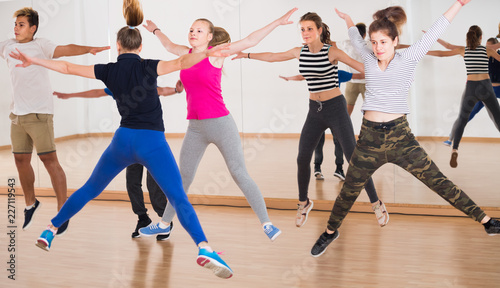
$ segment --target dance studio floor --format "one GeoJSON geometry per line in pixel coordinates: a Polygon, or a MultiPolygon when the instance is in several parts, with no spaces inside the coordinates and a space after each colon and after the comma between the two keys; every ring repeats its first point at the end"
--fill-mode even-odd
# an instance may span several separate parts
{"type": "MultiPolygon", "coordinates": [[[[2,287],[251,287],[485,287],[497,287],[500,274],[500,236],[489,237],[480,225],[466,218],[392,215],[388,226],[379,228],[372,213],[350,213],[340,230],[340,236],[320,258],[312,258],[308,252],[324,228],[328,213],[313,211],[305,226],[299,229],[294,226],[294,210],[269,210],[270,218],[284,233],[271,243],[261,230],[256,217],[249,208],[194,206],[213,249],[224,252],[223,258],[234,270],[234,277],[226,280],[217,278],[208,270],[196,265],[196,247],[176,219],[170,240],[158,242],[153,238],[132,239],[130,235],[135,226],[136,218],[131,212],[130,204],[122,201],[93,201],[72,219],[67,233],[55,239],[50,252],[45,252],[33,244],[56,211],[55,199],[43,197],[41,211],[28,231],[16,230],[16,281],[7,279],[7,271],[2,269],[2,287]]],[[[2,263],[7,262],[7,237],[4,224],[0,238],[2,263]]],[[[6,207],[7,198],[0,195],[0,207],[6,207]]],[[[18,209],[23,207],[19,196],[18,209]]],[[[16,224],[21,225],[22,216],[16,224]]]]}
{"type": "MultiPolygon", "coordinates": [[[[390,215],[389,225],[380,229],[372,213],[350,213],[340,230],[340,236],[320,258],[312,258],[308,252],[325,227],[329,212],[313,210],[305,227],[295,228],[294,221],[297,192],[295,160],[297,139],[246,139],[244,143],[249,171],[259,186],[269,206],[284,208],[269,210],[270,218],[283,232],[275,242],[270,242],[263,232],[254,213],[248,208],[226,206],[194,205],[212,247],[224,253],[222,257],[234,271],[234,277],[227,280],[219,279],[196,263],[197,248],[175,218],[173,234],[168,241],[158,242],[153,238],[134,239],[130,237],[137,219],[125,197],[125,178],[123,172],[110,184],[105,192],[112,201],[94,200],[72,219],[67,234],[54,240],[51,252],[46,252],[34,246],[36,239],[56,212],[55,197],[50,189],[36,189],[43,207],[28,231],[22,231],[24,199],[20,192],[16,198],[15,280],[8,279],[7,263],[11,256],[7,209],[0,209],[3,223],[0,229],[0,259],[3,263],[1,287],[307,287],[496,287],[500,278],[500,236],[488,237],[481,225],[465,217],[421,216],[396,213],[404,206],[450,210],[444,201],[403,171],[391,165],[385,166],[373,176],[379,195],[387,204],[390,215]]],[[[500,199],[498,170],[500,142],[462,142],[458,169],[451,169],[448,164],[450,149],[435,141],[420,141],[444,173],[465,190],[477,202],[499,218],[500,199]]],[[[93,137],[58,142],[59,157],[68,177],[69,190],[73,191],[83,184],[110,139],[93,137]]],[[[191,191],[207,198],[243,196],[231,180],[219,153],[211,146],[202,162],[191,191]]],[[[311,179],[310,197],[329,209],[343,183],[332,176],[334,166],[331,139],[325,146],[324,182],[311,179]]],[[[7,207],[6,185],[8,176],[17,176],[12,155],[3,149],[0,153],[0,169],[4,184],[0,182],[0,207],[7,207]]],[[[50,187],[50,181],[43,168],[37,170],[37,187],[50,187]]],[[[182,139],[169,139],[174,155],[178,156],[182,139]]],[[[158,219],[151,207],[147,204],[154,222],[158,219]]],[[[367,202],[367,196],[363,191],[358,201],[367,202]]]]}

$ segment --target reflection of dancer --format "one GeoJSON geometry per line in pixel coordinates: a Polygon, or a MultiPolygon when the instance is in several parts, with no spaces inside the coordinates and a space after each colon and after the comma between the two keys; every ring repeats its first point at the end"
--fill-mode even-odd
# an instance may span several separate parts
{"type": "Polygon", "coordinates": [[[129,26],[123,27],[117,34],[118,61],[114,63],[85,66],[64,62],[31,58],[22,53],[10,53],[14,58],[22,60],[23,64],[17,65],[26,67],[35,64],[63,73],[99,79],[112,91],[122,118],[120,126],[116,132],[111,143],[101,157],[88,181],[70,196],[58,214],[52,220],[52,224],[41,235],[37,242],[37,246],[48,251],[58,227],[78,212],[92,199],[99,195],[103,190],[118,173],[130,164],[139,163],[143,165],[149,170],[164,192],[172,205],[179,211],[179,221],[199,247],[198,264],[212,270],[218,277],[227,278],[232,276],[232,271],[217,254],[208,245],[207,240],[194,210],[183,190],[181,178],[173,156],[165,139],[161,107],[157,91],[157,77],[181,69],[188,68],[209,56],[222,56],[220,46],[204,53],[193,53],[172,61],[165,61],[141,59],[138,54],[142,48],[140,31],[136,27],[143,21],[142,8],[137,0],[124,1],[124,15],[129,26]]]}
{"type": "MultiPolygon", "coordinates": [[[[149,225],[152,221],[147,213],[147,209],[145,206],[142,186],[143,170],[144,166],[140,164],[132,164],[126,168],[126,185],[133,212],[138,216],[138,221],[135,229],[131,236],[134,238],[140,237],[138,230],[149,225]]],[[[146,183],[148,190],[149,197],[154,210],[160,217],[163,215],[167,202],[165,195],[148,170],[146,183]]],[[[97,89],[76,93],[66,93],[54,92],[53,94],[62,99],[67,99],[80,97],[83,98],[96,98],[108,95],[113,96],[112,92],[107,88],[103,89],[97,89]]],[[[175,87],[157,87],[158,95],[165,96],[173,95],[177,93],[181,93],[184,89],[181,81],[178,80],[175,87]]],[[[169,239],[170,231],[167,233],[160,234],[156,237],[158,241],[169,239]]]]}
{"type": "MultiPolygon", "coordinates": [[[[324,176],[321,169],[321,166],[323,162],[323,150],[325,139],[325,133],[324,131],[314,151],[314,175],[317,180],[324,180],[324,176]]],[[[333,175],[341,180],[345,180],[345,175],[342,167],[344,162],[343,159],[343,152],[339,143],[336,138],[333,138],[334,145],[335,163],[337,167],[333,175]]],[[[355,74],[342,70],[338,70],[339,86],[340,89],[340,84],[346,82],[350,83],[351,79],[364,79],[364,75],[360,73],[355,73],[355,74]]],[[[287,77],[281,76],[279,77],[287,81],[292,80],[299,81],[306,80],[302,75],[297,75],[295,76],[287,77]]],[[[363,96],[364,99],[364,93],[363,96]]]]}
{"type": "MultiPolygon", "coordinates": [[[[62,207],[67,198],[67,189],[66,176],[57,157],[54,135],[53,118],[54,110],[48,71],[40,67],[31,67],[27,69],[18,69],[14,68],[18,61],[14,61],[8,54],[17,48],[21,48],[28,55],[45,59],[73,56],[89,53],[94,54],[110,48],[108,47],[93,47],[73,45],[57,46],[53,43],[43,38],[34,38],[39,26],[39,17],[37,11],[27,7],[14,12],[16,19],[14,27],[15,38],[0,42],[0,56],[6,60],[10,70],[13,92],[10,119],[12,120],[11,129],[12,150],[19,175],[19,179],[23,190],[26,206],[24,213],[23,231],[27,229],[32,223],[34,216],[41,204],[35,197],[35,191],[34,187],[35,175],[31,162],[32,154],[34,145],[41,160],[50,176],[51,182],[57,199],[58,211],[62,207]]],[[[68,223],[64,223],[58,231],[58,235],[63,234],[66,230],[68,223]]]]}
{"type": "MultiPolygon", "coordinates": [[[[282,232],[272,224],[268,216],[266,205],[262,195],[256,184],[247,172],[239,133],[230,112],[226,109],[221,92],[221,75],[224,57],[206,59],[189,69],[181,71],[181,79],[185,87],[187,97],[189,126],[182,145],[179,165],[185,191],[188,191],[202,157],[208,145],[215,144],[223,156],[232,177],[245,196],[248,202],[258,217],[267,236],[273,242],[282,232]]],[[[188,35],[191,48],[173,43],[152,21],[147,21],[146,29],[156,35],[168,51],[177,55],[184,55],[193,52],[206,51],[217,44],[230,42],[230,35],[222,28],[213,26],[211,21],[204,19],[198,19],[192,25],[188,35]]],[[[297,9],[295,8],[263,28],[252,33],[244,39],[232,43],[228,55],[256,45],[278,26],[292,23],[288,19],[297,9]]],[[[171,205],[167,203],[167,207],[160,222],[138,230],[142,235],[153,235],[164,232],[170,231],[169,224],[175,215],[171,205]]]]}
{"type": "MultiPolygon", "coordinates": [[[[310,94],[309,111],[300,136],[299,145],[299,153],[297,158],[298,170],[299,201],[296,219],[296,227],[304,225],[313,206],[313,202],[308,197],[308,190],[311,174],[310,164],[313,152],[323,132],[329,127],[341,145],[347,160],[350,159],[356,143],[352,123],[347,111],[345,99],[339,88],[338,73],[338,60],[360,71],[364,71],[363,65],[354,60],[331,44],[329,28],[316,13],[309,12],[302,16],[300,20],[301,32],[303,40],[306,44],[302,47],[297,47],[283,53],[240,53],[235,58],[246,58],[270,62],[275,62],[299,59],[299,71],[306,78],[310,94]]],[[[379,200],[372,180],[366,182],[366,189],[380,226],[385,226],[390,219],[383,203],[379,200]]]]}
{"type": "MultiPolygon", "coordinates": [[[[489,38],[486,47],[480,46],[481,36],[477,39],[477,35],[482,33],[478,26],[471,26],[467,35],[467,42],[474,41],[477,45],[476,49],[472,49],[461,46],[453,45],[439,39],[438,42],[442,44],[445,48],[452,50],[448,51],[429,51],[428,55],[441,57],[459,55],[464,56],[468,75],[466,88],[462,97],[462,104],[459,116],[454,123],[449,139],[443,143],[450,147],[455,138],[455,133],[460,126],[458,125],[466,125],[487,103],[487,109],[492,120],[496,122],[498,128],[498,117],[495,116],[495,106],[498,106],[498,101],[493,97],[500,98],[500,52],[489,48],[498,43],[497,39],[493,38],[489,38]],[[474,88],[483,81],[487,82],[488,77],[491,82],[494,94],[492,95],[490,89],[486,89],[487,93],[480,92],[475,98],[471,93],[475,92],[474,88]],[[465,123],[460,118],[466,116],[467,111],[470,112],[465,123]],[[478,49],[482,60],[478,62],[477,51],[478,49]],[[478,65],[482,66],[481,71],[476,71],[478,65]],[[488,106],[493,107],[493,112],[488,106]],[[487,64],[487,70],[484,68],[487,64]]],[[[458,151],[454,151],[450,165],[455,168],[458,164],[457,161],[458,151]]]]}
{"type": "Polygon", "coordinates": [[[372,48],[368,48],[355,27],[349,15],[336,11],[339,16],[346,21],[350,38],[364,60],[367,91],[363,107],[364,117],[360,135],[348,169],[345,182],[332,210],[326,231],[321,235],[312,248],[311,253],[314,258],[323,254],[329,244],[339,236],[338,229],[357,198],[364,183],[379,167],[388,162],[396,164],[412,174],[456,208],[475,220],[484,224],[487,233],[491,235],[500,233],[500,222],[489,217],[460,189],[445,177],[416,140],[409,127],[406,116],[409,112],[407,97],[414,75],[417,64],[446,28],[462,6],[471,0],[461,0],[455,2],[448,11],[441,16],[421,39],[402,52],[395,52],[401,27],[406,21],[405,11],[397,5],[380,10],[374,14],[375,21],[370,25],[369,32],[372,48]]]}

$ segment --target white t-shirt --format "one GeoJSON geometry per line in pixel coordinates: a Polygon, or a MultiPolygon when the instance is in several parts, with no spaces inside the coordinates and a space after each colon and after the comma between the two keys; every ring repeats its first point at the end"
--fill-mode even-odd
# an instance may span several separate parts
{"type": "Polygon", "coordinates": [[[26,68],[20,67],[14,67],[22,62],[9,56],[9,53],[17,49],[31,57],[36,57],[42,59],[52,59],[57,45],[46,39],[41,38],[37,38],[27,43],[19,43],[14,39],[7,40],[0,43],[0,56],[5,59],[9,68],[13,92],[13,98],[10,108],[12,113],[16,115],[25,115],[30,113],[53,114],[54,110],[52,90],[47,69],[37,65],[32,65],[26,68]]]}
{"type": "MultiPolygon", "coordinates": [[[[359,62],[363,63],[363,59],[351,43],[351,41],[349,40],[343,40],[345,41],[337,42],[338,48],[342,50],[349,56],[353,59],[358,61],[359,62]]],[[[347,65],[346,64],[347,71],[354,74],[355,73],[360,73],[360,72],[351,67],[347,65]]],[[[366,83],[365,79],[351,79],[350,82],[355,83],[366,83]]]]}

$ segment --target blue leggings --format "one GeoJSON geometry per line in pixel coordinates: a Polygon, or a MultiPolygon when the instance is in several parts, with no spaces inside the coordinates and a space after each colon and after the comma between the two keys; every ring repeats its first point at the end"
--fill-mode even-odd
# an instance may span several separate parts
{"type": "Polygon", "coordinates": [[[207,240],[199,222],[198,218],[184,191],[180,174],[174,158],[165,138],[164,133],[160,131],[133,129],[120,127],[115,133],[111,143],[102,155],[87,182],[70,196],[56,216],[52,219],[52,223],[55,227],[59,227],[78,212],[91,200],[98,196],[118,173],[131,164],[139,163],[146,167],[165,194],[169,202],[176,210],[180,223],[187,231],[196,244],[207,240]]]}

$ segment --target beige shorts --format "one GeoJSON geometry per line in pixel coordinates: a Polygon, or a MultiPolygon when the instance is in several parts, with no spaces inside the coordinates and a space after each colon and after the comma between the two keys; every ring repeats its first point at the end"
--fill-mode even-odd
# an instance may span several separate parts
{"type": "Polygon", "coordinates": [[[38,155],[50,153],[56,151],[54,136],[53,119],[53,114],[39,114],[33,113],[19,116],[11,113],[9,117],[11,120],[11,135],[12,149],[13,153],[20,154],[33,153],[33,145],[35,146],[38,155]]]}
{"type": "Polygon", "coordinates": [[[365,97],[365,91],[366,91],[365,87],[365,83],[355,83],[350,82],[346,83],[345,95],[344,95],[346,99],[347,105],[355,105],[357,99],[359,94],[361,94],[363,98],[364,101],[365,97]]]}

